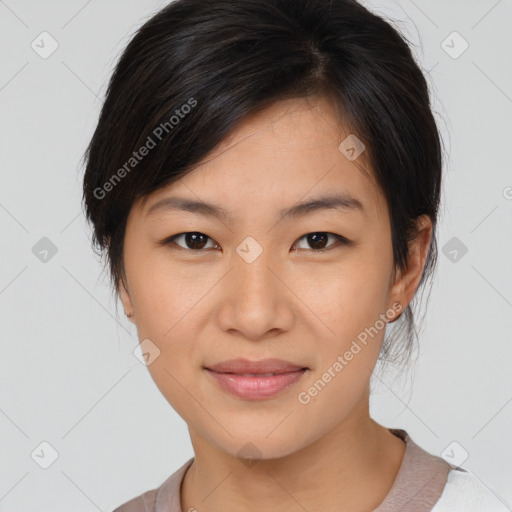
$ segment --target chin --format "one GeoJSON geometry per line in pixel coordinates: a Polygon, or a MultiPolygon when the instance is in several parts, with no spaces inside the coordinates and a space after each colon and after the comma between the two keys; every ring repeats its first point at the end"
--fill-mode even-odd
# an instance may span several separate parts
{"type": "Polygon", "coordinates": [[[238,458],[247,460],[249,466],[255,463],[251,461],[276,459],[288,456],[298,451],[308,445],[314,440],[309,438],[307,432],[301,432],[294,436],[293,431],[297,432],[297,425],[285,424],[282,416],[264,422],[264,428],[261,422],[255,426],[256,420],[245,422],[230,423],[228,428],[229,434],[221,428],[215,432],[211,431],[211,423],[207,426],[208,432],[203,431],[200,435],[216,446],[225,453],[238,458]]]}
{"type": "Polygon", "coordinates": [[[261,461],[266,460],[279,459],[295,453],[300,448],[294,443],[287,444],[283,443],[281,439],[271,440],[263,436],[261,439],[255,437],[251,438],[245,437],[237,438],[231,441],[228,446],[221,447],[225,452],[240,459],[249,466],[256,464],[259,459],[261,461]]]}

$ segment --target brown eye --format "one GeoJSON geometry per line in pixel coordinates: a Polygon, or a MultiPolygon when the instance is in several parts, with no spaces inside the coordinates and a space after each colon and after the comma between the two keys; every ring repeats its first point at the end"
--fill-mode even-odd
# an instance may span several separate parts
{"type": "MultiPolygon", "coordinates": [[[[215,241],[206,235],[200,232],[186,232],[174,235],[159,242],[162,245],[174,245],[186,250],[196,251],[200,251],[204,249],[215,248],[219,247],[215,241]],[[213,245],[207,247],[209,240],[213,245]],[[181,239],[181,243],[176,242],[181,239]]],[[[300,247],[298,248],[320,252],[333,248],[339,245],[349,245],[351,242],[344,237],[333,233],[323,232],[314,232],[303,235],[299,240],[305,239],[309,247],[300,247]],[[336,242],[327,245],[330,236],[336,242]]]]}
{"type": "Polygon", "coordinates": [[[305,249],[311,249],[317,252],[329,249],[334,246],[342,244],[347,244],[350,242],[345,238],[336,234],[325,232],[312,232],[314,233],[309,233],[300,238],[299,240],[306,239],[307,243],[310,247],[305,247],[305,249]],[[339,243],[335,243],[328,246],[326,245],[328,241],[329,237],[333,237],[339,243]]]}
{"type": "Polygon", "coordinates": [[[165,245],[166,244],[172,243],[184,249],[197,250],[204,249],[207,244],[208,240],[213,240],[205,234],[198,232],[187,232],[174,235],[164,241],[165,245]],[[183,240],[184,245],[181,245],[174,240],[184,239],[183,240]]]}

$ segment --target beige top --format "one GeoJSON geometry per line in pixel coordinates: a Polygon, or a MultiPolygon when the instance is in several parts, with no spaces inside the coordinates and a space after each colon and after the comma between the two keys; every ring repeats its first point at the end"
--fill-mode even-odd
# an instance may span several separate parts
{"type": "MultiPolygon", "coordinates": [[[[395,512],[401,510],[409,512],[429,512],[440,498],[446,483],[448,474],[451,469],[466,471],[461,468],[451,465],[441,458],[430,454],[414,443],[405,430],[399,429],[388,429],[395,435],[401,438],[406,443],[406,447],[403,459],[393,485],[388,494],[374,512],[395,512]]],[[[182,512],[180,496],[181,484],[188,468],[195,458],[191,458],[157,488],[147,491],[116,508],[113,512],[182,512]]]]}

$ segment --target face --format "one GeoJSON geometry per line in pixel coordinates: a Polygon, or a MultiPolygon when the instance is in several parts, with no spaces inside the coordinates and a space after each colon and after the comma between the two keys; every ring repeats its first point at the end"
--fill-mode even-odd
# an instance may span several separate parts
{"type": "Polygon", "coordinates": [[[187,176],[134,204],[128,218],[124,246],[124,258],[127,281],[120,291],[125,311],[131,311],[144,351],[149,351],[148,370],[163,395],[188,425],[190,432],[225,452],[236,456],[251,441],[263,459],[285,456],[306,447],[340,425],[362,423],[369,412],[360,406],[368,400],[368,385],[385,332],[385,323],[400,312],[397,302],[406,307],[421,273],[411,278],[412,291],[403,283],[406,275],[394,277],[389,213],[384,197],[373,181],[371,170],[362,171],[364,152],[353,161],[354,153],[340,151],[339,145],[350,133],[340,126],[327,99],[282,101],[249,118],[187,176]],[[269,358],[283,360],[305,370],[264,377],[216,374],[206,368],[237,357],[256,362],[269,358]],[[222,211],[181,205],[170,198],[207,203],[222,211]],[[321,198],[329,200],[304,207],[299,205],[321,198]]]}

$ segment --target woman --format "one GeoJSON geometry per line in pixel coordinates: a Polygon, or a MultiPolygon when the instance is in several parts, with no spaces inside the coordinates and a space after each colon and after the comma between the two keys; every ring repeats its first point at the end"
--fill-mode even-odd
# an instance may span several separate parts
{"type": "Polygon", "coordinates": [[[427,84],[403,37],[392,26],[353,0],[178,0],[168,5],[143,25],[127,46],[111,78],[100,119],[85,156],[84,203],[97,246],[107,254],[113,288],[137,331],[149,372],[165,398],[187,423],[195,455],[159,486],[124,503],[115,512],[155,512],[255,510],[290,511],[471,511],[505,510],[473,475],[421,449],[404,430],[384,428],[369,416],[370,377],[379,359],[407,358],[413,341],[414,323],[410,302],[433,270],[437,256],[436,231],[442,172],[441,140],[431,111],[427,84]],[[387,324],[397,321],[396,337],[385,337],[387,324]]]}

